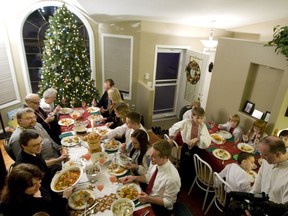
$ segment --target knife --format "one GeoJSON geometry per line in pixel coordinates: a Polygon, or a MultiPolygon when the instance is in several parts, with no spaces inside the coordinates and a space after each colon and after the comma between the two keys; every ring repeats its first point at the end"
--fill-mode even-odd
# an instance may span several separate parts
{"type": "Polygon", "coordinates": [[[84,212],[81,216],[86,216],[86,214],[94,208],[99,202],[95,202],[93,205],[86,210],[84,212]]]}

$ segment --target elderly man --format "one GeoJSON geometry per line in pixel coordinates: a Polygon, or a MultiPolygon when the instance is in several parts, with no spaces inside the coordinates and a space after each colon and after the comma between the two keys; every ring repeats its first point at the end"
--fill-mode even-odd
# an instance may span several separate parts
{"type": "Polygon", "coordinates": [[[269,195],[271,201],[277,203],[281,203],[283,204],[288,202],[288,154],[286,150],[284,142],[280,138],[272,136],[267,136],[260,141],[259,146],[259,150],[262,155],[263,160],[257,176],[253,187],[253,191],[257,193],[264,192],[269,195]]]}
{"type": "Polygon", "coordinates": [[[21,132],[27,129],[32,129],[37,131],[41,137],[43,141],[43,145],[41,151],[41,155],[44,159],[48,167],[58,169],[61,164],[61,161],[68,159],[68,156],[64,151],[62,155],[62,150],[61,146],[54,142],[45,130],[40,124],[36,122],[36,115],[34,114],[34,110],[33,110],[29,108],[23,108],[18,110],[16,115],[18,124],[19,125],[12,134],[9,141],[9,146],[13,151],[15,158],[18,154],[20,149],[21,149],[19,141],[19,137],[21,132]]]}
{"type": "Polygon", "coordinates": [[[37,117],[37,122],[40,123],[50,136],[56,143],[60,144],[60,137],[59,139],[60,131],[60,127],[55,119],[55,114],[57,113],[52,112],[49,114],[46,113],[40,106],[40,98],[38,94],[34,94],[32,93],[27,95],[26,95],[25,99],[26,105],[24,105],[24,107],[28,107],[34,110],[35,114],[37,117]]]}
{"type": "Polygon", "coordinates": [[[151,163],[148,171],[146,175],[136,176],[127,176],[122,179],[124,184],[135,181],[149,184],[144,192],[139,193],[139,201],[142,203],[151,203],[155,215],[170,216],[173,206],[176,201],[178,192],[180,191],[181,184],[179,175],[177,170],[174,165],[170,162],[169,157],[171,153],[172,148],[170,144],[165,140],[161,140],[153,144],[150,154],[151,154],[151,163]]]}

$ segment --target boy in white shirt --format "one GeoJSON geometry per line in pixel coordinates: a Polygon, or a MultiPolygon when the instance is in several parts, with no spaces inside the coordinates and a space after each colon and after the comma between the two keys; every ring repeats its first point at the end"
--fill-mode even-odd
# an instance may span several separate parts
{"type": "Polygon", "coordinates": [[[282,130],[279,134],[279,138],[282,139],[285,145],[287,152],[288,150],[288,130],[282,130]]]}

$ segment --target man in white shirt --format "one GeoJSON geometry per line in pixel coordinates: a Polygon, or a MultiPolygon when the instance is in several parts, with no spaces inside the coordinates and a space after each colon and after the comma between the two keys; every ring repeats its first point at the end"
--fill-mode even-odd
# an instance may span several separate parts
{"type": "Polygon", "coordinates": [[[253,187],[253,191],[257,193],[264,192],[269,195],[270,200],[276,203],[280,203],[284,204],[284,203],[288,202],[288,154],[286,150],[284,142],[280,138],[272,136],[268,136],[263,138],[258,145],[259,146],[259,150],[262,155],[263,160],[257,176],[253,187]]]}
{"type": "Polygon", "coordinates": [[[162,140],[153,144],[150,152],[151,156],[151,163],[148,170],[146,175],[136,176],[127,176],[122,179],[124,184],[135,181],[145,183],[149,184],[148,185],[145,191],[139,194],[139,201],[142,203],[151,203],[155,215],[170,216],[173,206],[176,201],[178,192],[180,191],[181,181],[177,170],[174,165],[170,162],[169,157],[170,156],[172,147],[166,140],[162,140]],[[158,170],[155,180],[151,182],[155,173],[156,169],[158,170]],[[150,184],[152,190],[147,191],[150,184]]]}

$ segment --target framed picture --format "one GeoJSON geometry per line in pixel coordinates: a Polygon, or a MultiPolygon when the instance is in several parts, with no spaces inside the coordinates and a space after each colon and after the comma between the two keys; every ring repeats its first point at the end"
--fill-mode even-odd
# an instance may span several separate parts
{"type": "Polygon", "coordinates": [[[268,123],[270,116],[271,113],[268,111],[267,110],[263,117],[263,119],[266,123],[267,121],[268,123]]]}
{"type": "Polygon", "coordinates": [[[260,111],[256,109],[254,109],[252,115],[254,117],[258,119],[262,119],[263,115],[263,112],[260,111]]]}
{"type": "Polygon", "coordinates": [[[246,101],[246,102],[243,108],[243,112],[251,115],[253,112],[255,105],[255,104],[249,101],[246,101]]]}

